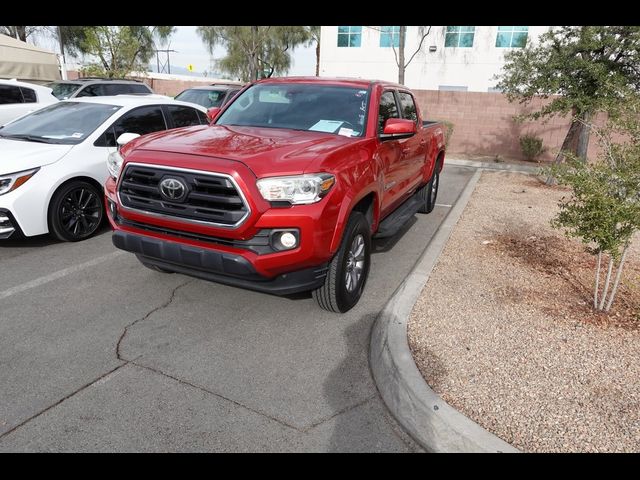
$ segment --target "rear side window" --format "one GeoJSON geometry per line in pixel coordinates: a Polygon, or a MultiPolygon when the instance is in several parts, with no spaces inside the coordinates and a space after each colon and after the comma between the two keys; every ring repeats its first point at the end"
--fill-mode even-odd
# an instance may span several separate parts
{"type": "Polygon", "coordinates": [[[228,94],[223,104],[225,104],[229,103],[240,90],[239,89],[237,90],[231,90],[228,94]]]}
{"type": "Polygon", "coordinates": [[[0,85],[0,104],[8,104],[23,103],[23,98],[19,87],[10,85],[0,85]]]}
{"type": "Polygon", "coordinates": [[[92,84],[94,85],[89,85],[80,90],[76,97],[94,96],[101,96],[106,95],[104,92],[104,85],[100,84],[92,84]]]}
{"type": "Polygon", "coordinates": [[[33,89],[22,87],[20,87],[24,101],[24,103],[36,103],[37,101],[36,93],[33,89]]]}
{"type": "Polygon", "coordinates": [[[390,118],[399,118],[398,111],[394,95],[392,91],[387,91],[382,94],[380,102],[378,118],[378,129],[379,133],[383,132],[385,122],[390,118]]]}
{"type": "Polygon", "coordinates": [[[185,127],[190,126],[199,125],[203,123],[198,115],[198,111],[196,109],[183,106],[169,105],[168,109],[173,120],[174,128],[185,127]]]}
{"type": "Polygon", "coordinates": [[[144,84],[131,84],[133,85],[129,85],[129,92],[133,93],[137,93],[148,94],[152,93],[151,89],[146,85],[144,84]]]}
{"type": "Polygon", "coordinates": [[[210,120],[206,115],[206,114],[198,110],[196,110],[196,112],[200,120],[200,123],[203,124],[207,124],[211,121],[210,120]]]}
{"type": "Polygon", "coordinates": [[[146,94],[150,93],[148,88],[144,85],[140,84],[104,84],[104,95],[116,95],[123,94],[142,93],[146,94]]]}
{"type": "Polygon", "coordinates": [[[418,120],[417,111],[413,97],[411,94],[404,92],[398,92],[402,113],[403,118],[413,120],[415,123],[418,120]]]}
{"type": "Polygon", "coordinates": [[[165,122],[160,106],[146,106],[137,108],[129,112],[119,119],[110,127],[105,132],[94,144],[96,146],[102,146],[115,147],[117,138],[123,133],[136,133],[142,135],[167,129],[165,122]]]}

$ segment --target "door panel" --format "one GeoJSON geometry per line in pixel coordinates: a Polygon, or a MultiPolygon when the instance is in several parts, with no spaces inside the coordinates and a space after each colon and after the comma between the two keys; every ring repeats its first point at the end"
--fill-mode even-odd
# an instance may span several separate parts
{"type": "MultiPolygon", "coordinates": [[[[379,144],[377,155],[381,162],[383,177],[383,190],[381,212],[383,217],[394,208],[398,203],[399,196],[402,192],[401,186],[402,182],[403,159],[402,148],[399,140],[387,140],[379,144]]],[[[380,103],[378,106],[378,134],[382,133],[386,121],[390,118],[399,118],[400,116],[395,96],[393,91],[387,90],[381,96],[380,103]]]]}

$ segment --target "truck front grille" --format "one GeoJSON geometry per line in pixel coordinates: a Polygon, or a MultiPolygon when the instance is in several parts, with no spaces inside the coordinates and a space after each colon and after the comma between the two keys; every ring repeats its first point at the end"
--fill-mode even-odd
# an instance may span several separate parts
{"type": "Polygon", "coordinates": [[[248,216],[251,211],[239,188],[231,176],[225,174],[201,172],[192,170],[152,166],[132,163],[127,164],[121,178],[118,191],[121,205],[127,209],[158,216],[174,217],[179,220],[197,223],[202,223],[231,228],[238,227],[248,216]],[[178,180],[177,190],[164,188],[161,192],[161,185],[166,179],[173,188],[177,184],[169,180],[178,180]],[[183,194],[173,198],[166,193],[181,192],[184,186],[183,194]]]}

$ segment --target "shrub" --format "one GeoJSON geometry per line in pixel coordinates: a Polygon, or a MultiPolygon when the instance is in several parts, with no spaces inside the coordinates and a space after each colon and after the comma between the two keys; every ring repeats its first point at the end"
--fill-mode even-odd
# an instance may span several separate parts
{"type": "Polygon", "coordinates": [[[526,160],[533,161],[542,154],[547,149],[543,147],[543,139],[532,134],[525,134],[520,137],[520,145],[524,156],[526,160]]]}
{"type": "Polygon", "coordinates": [[[437,121],[441,123],[444,125],[445,129],[445,147],[449,147],[449,142],[454,130],[454,125],[452,122],[445,120],[439,120],[437,121]]]}

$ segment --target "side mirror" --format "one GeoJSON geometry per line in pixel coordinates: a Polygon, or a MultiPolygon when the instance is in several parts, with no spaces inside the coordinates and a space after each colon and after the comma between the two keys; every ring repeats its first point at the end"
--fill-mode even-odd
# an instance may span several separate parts
{"type": "Polygon", "coordinates": [[[208,119],[209,117],[210,122],[214,121],[217,116],[221,110],[221,108],[219,107],[212,107],[208,109],[207,114],[208,119]]]}
{"type": "Polygon", "coordinates": [[[116,142],[118,146],[118,150],[123,146],[129,142],[140,136],[140,134],[132,133],[123,133],[117,138],[116,142]]]}
{"type": "Polygon", "coordinates": [[[383,133],[379,135],[382,141],[388,140],[408,138],[416,134],[416,125],[414,121],[408,119],[388,118],[384,125],[383,133]]]}

